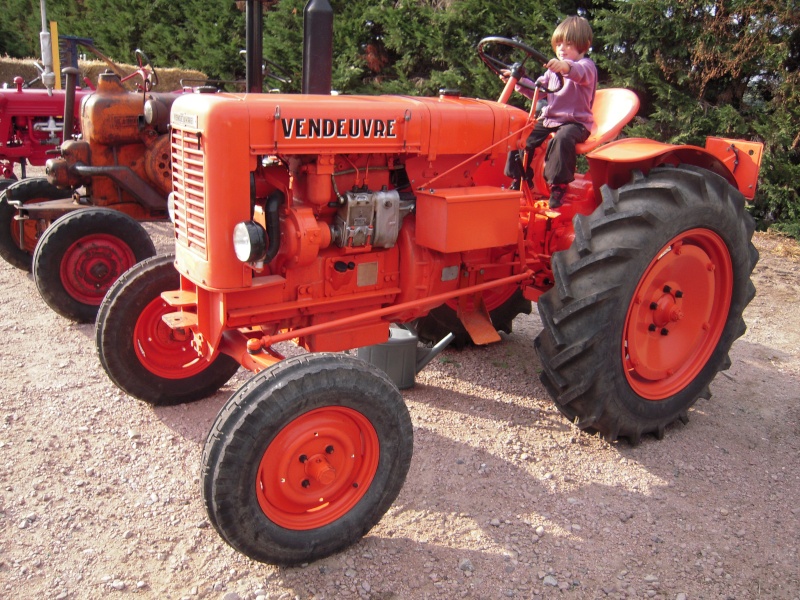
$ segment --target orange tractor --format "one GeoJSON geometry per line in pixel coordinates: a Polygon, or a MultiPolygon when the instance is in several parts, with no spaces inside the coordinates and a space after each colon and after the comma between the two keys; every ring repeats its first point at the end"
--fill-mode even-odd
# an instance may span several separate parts
{"type": "MultiPolygon", "coordinates": [[[[8,262],[20,268],[31,269],[39,292],[48,305],[63,316],[78,322],[93,322],[103,297],[113,281],[134,264],[155,254],[155,248],[141,221],[167,221],[167,197],[171,184],[170,141],[167,132],[170,105],[179,94],[151,92],[158,81],[157,74],[146,55],[137,49],[138,70],[125,78],[110,70],[100,75],[96,90],[84,95],[80,101],[81,139],[66,137],[59,149],[60,157],[47,160],[47,178],[29,178],[13,184],[4,190],[0,207],[0,255],[8,262]],[[139,76],[139,92],[129,92],[123,84],[124,80],[139,76]]],[[[67,67],[64,131],[72,131],[75,111],[77,69],[67,67]]]]}
{"type": "MultiPolygon", "coordinates": [[[[211,523],[230,545],[257,560],[284,564],[301,563],[333,553],[357,541],[382,517],[401,489],[411,461],[413,432],[410,417],[396,386],[379,368],[342,351],[387,342],[391,325],[413,323],[418,331],[452,330],[458,340],[484,344],[500,341],[497,329],[509,329],[512,317],[537,302],[544,327],[534,343],[542,366],[541,379],[561,412],[582,429],[636,443],[643,434],[662,436],[671,422],[684,419],[719,371],[728,368],[731,343],[746,330],[741,314],[755,292],[749,276],[759,256],[750,241],[755,226],[744,205],[754,195],[762,149],[759,143],[713,138],[703,147],[671,145],[645,139],[612,140],[637,111],[639,101],[631,91],[600,89],[594,106],[596,129],[579,149],[588,160],[589,171],[577,175],[559,212],[547,209],[548,188],[538,176],[513,191],[502,171],[508,151],[523,148],[534,116],[507,103],[518,79],[511,77],[498,103],[444,92],[438,97],[222,94],[182,96],[171,111],[172,195],[175,255],[154,257],[136,265],[116,282],[101,305],[95,330],[99,357],[110,378],[128,394],[157,406],[192,401],[217,391],[241,366],[255,373],[220,410],[203,450],[202,491],[211,523]],[[285,358],[275,345],[292,340],[309,352],[285,358]]],[[[510,39],[487,38],[478,53],[494,72],[547,61],[538,51],[510,39]]],[[[534,172],[541,173],[543,154],[533,156],[534,172]]]]}

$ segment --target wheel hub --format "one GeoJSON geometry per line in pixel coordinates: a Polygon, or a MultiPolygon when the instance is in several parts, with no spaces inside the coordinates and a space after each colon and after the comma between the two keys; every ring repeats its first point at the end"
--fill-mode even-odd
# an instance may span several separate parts
{"type": "Polygon", "coordinates": [[[290,529],[307,530],[328,524],[349,512],[367,491],[377,468],[380,450],[377,434],[369,421],[357,411],[342,406],[332,406],[308,412],[287,424],[276,436],[266,449],[261,461],[256,479],[256,495],[263,512],[276,524],[290,529]]]}
{"type": "Polygon", "coordinates": [[[105,234],[98,234],[85,237],[72,244],[65,253],[60,265],[61,280],[65,290],[73,298],[87,305],[99,305],[109,288],[120,275],[136,263],[136,259],[130,247],[117,237],[105,234]]]}
{"type": "Polygon", "coordinates": [[[692,382],[710,357],[722,333],[729,311],[733,277],[730,256],[723,240],[711,230],[694,229],[677,236],[658,253],[641,277],[627,314],[622,348],[627,378],[633,389],[642,397],[653,400],[666,399],[692,382]]]}

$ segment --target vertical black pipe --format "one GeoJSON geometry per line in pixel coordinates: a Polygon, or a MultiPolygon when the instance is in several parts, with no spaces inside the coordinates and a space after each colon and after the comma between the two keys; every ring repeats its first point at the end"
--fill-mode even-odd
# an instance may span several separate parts
{"type": "Polygon", "coordinates": [[[65,77],[65,103],[63,119],[62,144],[72,139],[75,108],[77,79],[80,71],[74,67],[68,67],[61,70],[65,77]]]}
{"type": "Polygon", "coordinates": [[[328,0],[309,0],[304,10],[303,74],[302,83],[302,94],[318,94],[329,95],[331,91],[332,81],[333,11],[328,0]]]}
{"type": "Polygon", "coordinates": [[[261,0],[247,0],[246,9],[246,88],[248,93],[261,93],[263,89],[263,6],[261,0]]]}

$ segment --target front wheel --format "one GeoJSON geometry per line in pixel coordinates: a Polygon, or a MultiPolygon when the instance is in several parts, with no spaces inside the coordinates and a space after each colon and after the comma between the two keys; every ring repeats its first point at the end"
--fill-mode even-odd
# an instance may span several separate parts
{"type": "Polygon", "coordinates": [[[253,377],[237,391],[219,413],[203,450],[203,495],[211,523],[230,546],[258,561],[289,565],[319,559],[355,543],[380,520],[400,492],[410,465],[413,449],[413,432],[410,418],[399,391],[383,372],[367,363],[344,354],[306,354],[284,360],[253,377]]]}
{"type": "Polygon", "coordinates": [[[172,405],[201,399],[215,392],[235,374],[240,364],[229,356],[220,354],[209,361],[198,356],[192,346],[193,335],[190,330],[173,330],[162,321],[162,315],[175,311],[161,299],[161,292],[180,289],[180,277],[173,264],[175,255],[160,255],[139,263],[127,272],[111,287],[99,309],[96,324],[96,344],[101,364],[112,381],[129,395],[156,406],[172,405]]]}
{"type": "Polygon", "coordinates": [[[667,425],[678,419],[687,421],[689,408],[700,398],[710,398],[709,385],[719,371],[728,368],[730,346],[746,329],[742,313],[756,292],[749,277],[759,256],[751,241],[755,222],[744,209],[744,197],[721,177],[703,169],[684,165],[676,168],[654,168],[646,177],[637,172],[629,183],[616,190],[602,187],[603,204],[590,216],[575,216],[575,239],[570,249],[553,255],[554,288],[540,297],[539,310],[544,328],[534,343],[544,368],[540,378],[562,413],[580,428],[600,433],[610,441],[623,436],[635,444],[647,432],[662,438],[667,425]]]}
{"type": "Polygon", "coordinates": [[[74,211],[60,217],[46,230],[36,247],[33,259],[33,276],[41,297],[54,311],[71,320],[78,322],[94,322],[98,308],[110,286],[126,271],[135,264],[156,254],[154,244],[140,223],[125,213],[105,208],[87,208],[74,211]]]}
{"type": "Polygon", "coordinates": [[[10,264],[22,270],[31,271],[32,267],[32,256],[42,230],[47,223],[32,219],[16,220],[18,210],[8,202],[11,200],[26,204],[34,204],[59,199],[70,198],[72,190],[58,188],[49,183],[46,178],[29,178],[17,181],[13,181],[0,192],[0,257],[10,264]]]}

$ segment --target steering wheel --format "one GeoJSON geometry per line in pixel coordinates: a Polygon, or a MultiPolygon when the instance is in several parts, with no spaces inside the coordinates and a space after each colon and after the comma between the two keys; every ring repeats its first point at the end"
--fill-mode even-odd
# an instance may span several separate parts
{"type": "MultiPolygon", "coordinates": [[[[484,38],[479,42],[477,50],[480,58],[492,72],[501,77],[505,76],[504,71],[519,72],[519,86],[534,90],[536,86],[524,80],[525,72],[525,63],[530,59],[534,59],[539,66],[546,64],[549,59],[543,54],[533,48],[515,40],[507,38],[494,36],[484,38]],[[521,62],[510,63],[498,57],[497,49],[491,55],[485,47],[494,46],[504,47],[502,56],[513,58],[515,52],[520,52],[525,55],[521,62]]],[[[543,91],[550,93],[559,91],[563,86],[563,76],[557,73],[558,85],[552,89],[541,87],[543,91]]]]}
{"type": "Polygon", "coordinates": [[[121,79],[124,82],[138,74],[142,77],[143,83],[139,86],[141,90],[147,92],[151,91],[153,87],[157,86],[159,81],[157,73],[149,58],[144,52],[137,48],[135,54],[137,60],[138,68],[135,72],[121,79]]]}
{"type": "Polygon", "coordinates": [[[291,84],[292,80],[291,74],[289,70],[275,62],[265,58],[263,72],[266,77],[269,77],[283,84],[291,84]]]}

